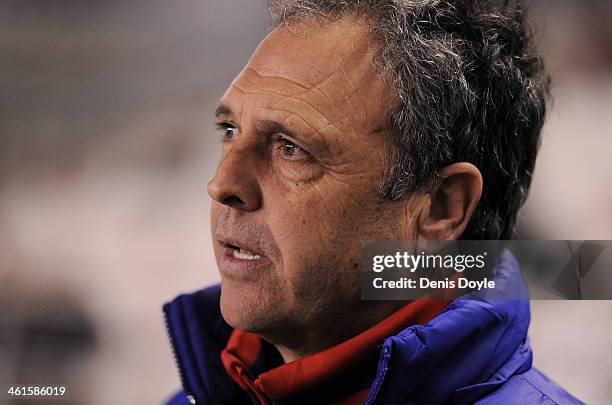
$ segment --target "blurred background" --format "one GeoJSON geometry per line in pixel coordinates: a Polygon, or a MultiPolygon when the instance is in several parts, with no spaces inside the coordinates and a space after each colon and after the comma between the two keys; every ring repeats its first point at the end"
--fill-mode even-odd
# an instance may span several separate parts
{"type": "MultiPolygon", "coordinates": [[[[213,105],[268,30],[263,2],[248,0],[115,1],[11,0],[0,2],[0,384],[64,384],[70,392],[65,404],[111,404],[159,403],[180,386],[161,315],[161,304],[179,293],[194,290],[218,281],[209,234],[209,200],[205,187],[214,170],[221,145],[213,128],[213,105]]],[[[612,5],[609,1],[551,0],[532,3],[532,18],[537,29],[540,47],[555,78],[554,105],[549,115],[530,197],[521,214],[520,236],[550,239],[612,239],[612,5]]],[[[534,301],[531,333],[536,365],[586,403],[606,404],[612,396],[612,301],[534,301]]]]}

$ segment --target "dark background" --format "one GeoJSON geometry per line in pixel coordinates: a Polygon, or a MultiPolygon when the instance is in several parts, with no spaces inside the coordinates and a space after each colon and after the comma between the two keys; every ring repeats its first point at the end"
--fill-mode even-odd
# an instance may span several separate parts
{"type": "MultiPolygon", "coordinates": [[[[157,403],[179,385],[159,307],[178,292],[194,290],[219,279],[210,247],[207,183],[215,167],[220,144],[213,128],[213,105],[267,31],[267,17],[260,1],[51,1],[1,1],[0,6],[0,387],[10,383],[64,384],[71,393],[66,403],[90,404],[157,403]]],[[[612,239],[612,30],[612,8],[609,1],[552,0],[533,2],[533,18],[544,55],[555,78],[554,103],[545,128],[543,142],[531,194],[521,216],[521,236],[533,238],[564,239],[612,239]]],[[[612,396],[612,302],[534,301],[531,335],[537,365],[585,402],[606,404],[612,396]]]]}

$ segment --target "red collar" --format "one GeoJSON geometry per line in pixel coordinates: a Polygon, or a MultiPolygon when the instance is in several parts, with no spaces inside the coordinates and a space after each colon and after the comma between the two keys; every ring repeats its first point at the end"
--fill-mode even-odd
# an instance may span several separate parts
{"type": "MultiPolygon", "coordinates": [[[[262,341],[258,335],[238,329],[233,331],[225,349],[221,354],[222,361],[230,377],[241,387],[252,392],[262,404],[288,397],[339,376],[347,371],[361,366],[378,355],[379,347],[385,339],[412,325],[427,323],[444,309],[451,301],[416,300],[411,302],[369,329],[337,345],[322,351],[282,365],[262,373],[254,379],[249,370],[255,363],[261,350],[262,341]]],[[[358,400],[363,401],[367,396],[369,390],[360,390],[350,402],[358,400]]]]}

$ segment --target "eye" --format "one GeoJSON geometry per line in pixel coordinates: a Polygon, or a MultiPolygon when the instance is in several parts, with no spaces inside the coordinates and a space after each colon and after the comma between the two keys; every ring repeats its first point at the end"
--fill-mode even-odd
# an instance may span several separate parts
{"type": "Polygon", "coordinates": [[[278,141],[281,155],[284,159],[295,161],[308,161],[312,160],[312,156],[304,149],[293,142],[286,138],[281,137],[278,141]]]}
{"type": "Polygon", "coordinates": [[[235,135],[236,135],[238,131],[237,127],[230,123],[223,122],[221,123],[217,123],[216,125],[218,130],[223,131],[222,137],[222,141],[224,142],[232,140],[235,135]]]}

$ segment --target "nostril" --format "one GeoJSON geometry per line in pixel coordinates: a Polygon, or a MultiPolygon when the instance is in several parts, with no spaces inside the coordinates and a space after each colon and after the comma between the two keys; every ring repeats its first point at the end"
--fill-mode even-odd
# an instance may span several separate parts
{"type": "Polygon", "coordinates": [[[257,210],[261,202],[261,191],[258,185],[255,181],[251,181],[239,176],[230,177],[217,175],[214,179],[209,182],[207,189],[210,196],[213,200],[220,204],[243,211],[250,211],[257,210]]]}
{"type": "Polygon", "coordinates": [[[222,200],[221,203],[232,207],[240,207],[244,206],[244,202],[238,197],[233,195],[228,197],[227,197],[222,200]]]}

